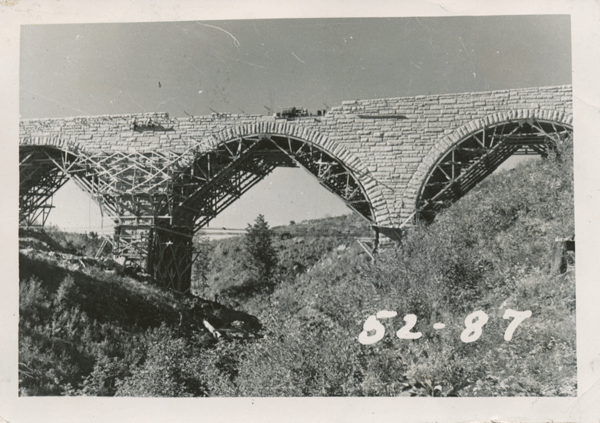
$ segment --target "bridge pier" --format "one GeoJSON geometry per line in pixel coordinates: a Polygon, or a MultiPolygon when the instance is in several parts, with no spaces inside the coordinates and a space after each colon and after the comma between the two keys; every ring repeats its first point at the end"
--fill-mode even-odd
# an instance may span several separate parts
{"type": "Polygon", "coordinates": [[[115,247],[112,253],[118,257],[124,257],[128,264],[143,270],[149,275],[155,283],[166,288],[184,292],[189,291],[191,284],[191,267],[195,258],[193,247],[193,226],[172,226],[167,219],[156,219],[156,221],[145,225],[123,224],[115,226],[114,235],[115,247]]]}
{"type": "Polygon", "coordinates": [[[191,274],[194,257],[192,228],[184,227],[175,228],[165,226],[157,225],[150,230],[149,243],[146,265],[146,272],[151,275],[152,279],[164,287],[182,292],[188,292],[191,286],[191,274]]]}

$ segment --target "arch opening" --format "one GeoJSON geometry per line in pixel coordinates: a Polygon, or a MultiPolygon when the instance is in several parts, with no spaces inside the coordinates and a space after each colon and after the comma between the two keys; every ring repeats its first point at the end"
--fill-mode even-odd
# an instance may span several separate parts
{"type": "Polygon", "coordinates": [[[30,227],[35,226],[44,226],[53,207],[52,199],[54,195],[69,179],[69,170],[77,160],[77,156],[59,148],[43,146],[22,146],[19,150],[19,225],[30,227]]]}
{"type": "Polygon", "coordinates": [[[277,167],[302,168],[315,177],[322,186],[341,199],[351,209],[370,222],[375,222],[374,210],[362,185],[352,172],[343,162],[313,143],[299,138],[286,135],[258,134],[236,138],[220,144],[217,148],[198,156],[192,165],[176,178],[173,203],[177,204],[176,221],[186,225],[193,223],[194,231],[206,226],[217,215],[270,173],[277,167]]]}
{"type": "Polygon", "coordinates": [[[154,279],[162,281],[180,291],[187,291],[191,285],[191,265],[195,258],[192,249],[192,238],[195,232],[204,227],[219,214],[278,167],[302,167],[314,176],[322,186],[343,200],[346,205],[371,223],[375,220],[374,211],[362,185],[344,163],[314,143],[294,136],[271,134],[254,134],[241,136],[222,142],[210,150],[197,152],[189,166],[180,170],[173,176],[170,189],[172,198],[158,210],[159,214],[170,218],[157,217],[149,233],[147,269],[154,279]]]}
{"type": "Polygon", "coordinates": [[[443,153],[427,174],[417,197],[416,214],[418,219],[427,222],[432,221],[438,213],[460,199],[494,171],[512,155],[536,155],[545,157],[562,143],[573,138],[572,126],[552,121],[529,118],[498,123],[484,127],[459,140],[443,153]]]}

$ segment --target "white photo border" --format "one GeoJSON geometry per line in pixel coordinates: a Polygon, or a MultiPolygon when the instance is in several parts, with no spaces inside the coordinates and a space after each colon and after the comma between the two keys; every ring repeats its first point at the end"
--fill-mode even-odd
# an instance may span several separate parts
{"type": "Polygon", "coordinates": [[[0,256],[4,276],[0,283],[0,322],[2,345],[0,349],[0,422],[88,422],[153,421],[330,422],[438,421],[442,422],[487,421],[541,422],[546,421],[598,422],[600,418],[600,331],[597,326],[600,321],[600,263],[595,252],[599,219],[600,167],[595,163],[600,156],[598,129],[600,125],[600,2],[593,0],[530,0],[526,2],[519,0],[443,0],[428,2],[405,0],[362,1],[354,0],[263,1],[209,0],[202,1],[180,0],[161,2],[154,0],[103,1],[51,0],[0,0],[0,119],[3,129],[0,174],[1,231],[0,256]],[[577,254],[577,324],[578,396],[574,398],[351,398],[213,398],[202,399],[46,398],[18,398],[18,259],[17,248],[18,194],[16,181],[18,177],[19,59],[20,25],[36,24],[172,21],[283,18],[374,17],[496,15],[536,15],[561,14],[571,15],[575,144],[575,187],[577,254]]]}

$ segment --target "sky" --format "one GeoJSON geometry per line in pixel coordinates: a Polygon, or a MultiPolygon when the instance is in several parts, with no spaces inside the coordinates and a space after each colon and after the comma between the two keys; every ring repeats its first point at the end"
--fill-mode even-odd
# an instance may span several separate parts
{"type": "MultiPolygon", "coordinates": [[[[461,17],[237,20],[150,23],[26,25],[21,27],[20,82],[20,114],[22,119],[150,112],[167,112],[170,116],[207,115],[213,112],[269,114],[291,106],[304,107],[311,111],[333,107],[346,100],[425,95],[566,84],[571,84],[571,44],[570,17],[565,15],[538,15],[534,16],[483,16],[461,17]]],[[[301,169],[278,169],[211,222],[211,227],[245,228],[261,212],[272,226],[350,212],[343,203],[318,185],[315,179],[301,169]]],[[[82,231],[110,227],[111,221],[102,218],[97,206],[74,186],[65,186],[55,196],[49,223],[82,231]]]]}

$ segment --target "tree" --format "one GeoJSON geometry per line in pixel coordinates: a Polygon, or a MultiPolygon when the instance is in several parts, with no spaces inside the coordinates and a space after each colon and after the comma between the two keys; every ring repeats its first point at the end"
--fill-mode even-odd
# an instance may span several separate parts
{"type": "Polygon", "coordinates": [[[250,277],[249,282],[256,291],[269,290],[273,285],[275,272],[277,265],[277,255],[272,243],[272,233],[262,214],[259,214],[253,225],[248,225],[247,231],[244,241],[245,250],[244,259],[244,267],[249,271],[250,277]]]}

